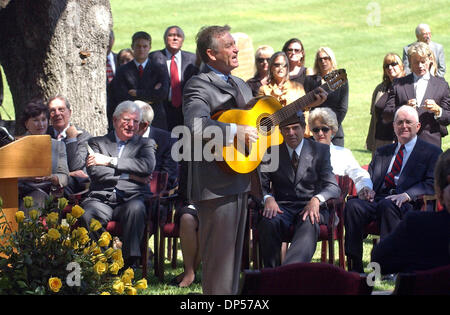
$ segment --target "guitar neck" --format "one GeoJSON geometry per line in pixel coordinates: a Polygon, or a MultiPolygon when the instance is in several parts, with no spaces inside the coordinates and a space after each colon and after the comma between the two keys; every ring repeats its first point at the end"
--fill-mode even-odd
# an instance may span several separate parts
{"type": "MultiPolygon", "coordinates": [[[[294,115],[299,111],[305,111],[303,110],[316,100],[314,95],[317,88],[316,88],[297,100],[287,105],[275,113],[271,114],[274,125],[278,125],[283,121],[294,115]]],[[[323,83],[320,87],[328,93],[330,89],[327,83],[323,83]]]]}

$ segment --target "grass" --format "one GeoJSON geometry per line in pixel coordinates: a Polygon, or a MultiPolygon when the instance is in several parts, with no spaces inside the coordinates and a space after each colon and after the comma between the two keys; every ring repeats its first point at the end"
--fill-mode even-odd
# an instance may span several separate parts
{"type": "MultiPolygon", "coordinates": [[[[183,28],[186,37],[183,49],[195,52],[195,36],[201,26],[214,24],[218,25],[229,24],[232,28],[232,32],[243,32],[251,37],[254,49],[260,45],[267,44],[279,51],[285,41],[292,37],[297,37],[302,40],[306,53],[306,65],[312,68],[314,52],[321,46],[328,46],[334,51],[338,62],[338,66],[347,69],[350,91],[348,112],[343,124],[345,132],[346,147],[351,150],[361,165],[368,164],[371,158],[371,153],[364,148],[370,117],[369,112],[372,92],[382,77],[382,59],[387,52],[394,52],[402,56],[402,47],[415,40],[414,30],[418,23],[428,23],[432,28],[433,40],[443,45],[449,55],[450,39],[448,32],[447,0],[417,1],[402,0],[393,2],[385,0],[370,1],[292,0],[250,0],[246,1],[234,0],[173,0],[169,2],[160,0],[147,1],[139,0],[122,1],[118,0],[111,0],[115,37],[114,51],[129,47],[132,34],[140,29],[150,33],[153,39],[152,50],[163,49],[163,33],[167,26],[176,24],[183,28]]],[[[201,290],[197,283],[193,288],[180,290],[163,284],[157,284],[156,279],[149,277],[150,289],[145,293],[152,294],[184,294],[201,290]]],[[[4,106],[0,111],[3,118],[14,117],[14,112],[11,95],[6,84],[4,106]]],[[[166,280],[180,273],[182,269],[172,270],[167,264],[166,271],[167,275],[166,280]]],[[[371,246],[370,241],[365,244],[365,263],[369,263],[369,255],[371,246]]],[[[444,137],[443,142],[443,150],[450,148],[450,137],[444,137]]],[[[382,283],[378,289],[392,288],[392,284],[382,283]]],[[[449,70],[445,80],[450,81],[449,70]]]]}
{"type": "MultiPolygon", "coordinates": [[[[185,295],[195,293],[202,293],[201,284],[201,267],[197,272],[195,282],[188,288],[179,288],[168,284],[174,277],[183,272],[183,263],[181,253],[181,251],[178,251],[177,268],[172,269],[170,261],[165,258],[165,273],[163,282],[159,282],[153,273],[153,269],[149,269],[147,278],[148,282],[148,288],[139,293],[143,295],[185,295]]],[[[365,267],[370,261],[370,253],[373,246],[372,244],[373,236],[369,236],[363,243],[364,250],[363,255],[363,262],[365,267]]],[[[394,288],[394,281],[386,281],[376,280],[373,291],[392,291],[394,288]]],[[[311,262],[320,262],[321,248],[321,243],[318,242],[316,252],[311,262]]],[[[338,264],[338,245],[335,241],[335,256],[336,264],[338,264]]],[[[136,279],[138,279],[141,275],[139,269],[136,273],[136,279]]],[[[365,268],[365,273],[370,274],[373,270],[365,268]]],[[[149,244],[153,244],[152,239],[149,244]]]]}

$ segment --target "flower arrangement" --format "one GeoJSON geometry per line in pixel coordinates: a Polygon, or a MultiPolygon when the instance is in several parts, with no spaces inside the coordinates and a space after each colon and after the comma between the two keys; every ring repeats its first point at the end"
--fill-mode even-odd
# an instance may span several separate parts
{"type": "MultiPolygon", "coordinates": [[[[85,211],[78,205],[73,206],[71,212],[63,219],[61,214],[68,204],[67,198],[59,198],[57,202],[51,199],[47,202],[44,209],[31,209],[33,202],[31,197],[24,198],[27,215],[22,211],[17,211],[15,218],[18,224],[18,231],[1,235],[0,253],[4,254],[0,258],[0,294],[126,294],[133,295],[137,294],[137,290],[147,288],[147,281],[144,279],[134,282],[134,271],[130,268],[126,270],[119,276],[119,271],[123,269],[124,263],[121,250],[110,247],[112,236],[107,232],[103,232],[97,242],[90,239],[88,229],[76,226],[77,220],[85,211]]],[[[89,227],[89,231],[98,231],[101,227],[100,221],[93,219],[89,227]]],[[[0,216],[2,208],[0,203],[0,216]]],[[[6,231],[8,227],[2,227],[6,231]]]]}

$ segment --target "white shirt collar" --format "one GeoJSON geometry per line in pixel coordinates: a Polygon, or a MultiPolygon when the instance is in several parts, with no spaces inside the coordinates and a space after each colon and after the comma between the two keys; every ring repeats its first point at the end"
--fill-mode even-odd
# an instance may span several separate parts
{"type": "MultiPolygon", "coordinates": [[[[406,152],[411,153],[417,141],[417,135],[407,143],[405,144],[405,148],[406,152]]],[[[401,144],[400,143],[397,143],[396,151],[397,153],[401,146],[401,144]]]]}
{"type": "MultiPolygon", "coordinates": [[[[299,145],[295,148],[295,152],[296,152],[298,157],[299,157],[303,146],[304,140],[303,138],[299,145]]],[[[289,155],[292,159],[292,154],[294,150],[288,145],[285,143],[286,146],[288,150],[289,154],[289,155]]]]}
{"type": "MultiPolygon", "coordinates": [[[[167,50],[169,49],[165,48],[165,54],[167,58],[168,59],[170,60],[172,56],[172,53],[167,50]]],[[[181,60],[181,50],[179,50],[175,55],[175,59],[178,61],[181,60]]]]}
{"type": "Polygon", "coordinates": [[[427,72],[426,74],[422,76],[418,76],[414,73],[413,72],[414,82],[416,82],[421,79],[425,80],[429,80],[430,78],[430,72],[427,72]]]}
{"type": "Polygon", "coordinates": [[[143,68],[145,68],[147,63],[148,63],[148,57],[144,62],[140,64],[141,63],[139,63],[135,60],[133,60],[137,68],[138,67],[140,66],[138,65],[142,65],[143,68]]]}

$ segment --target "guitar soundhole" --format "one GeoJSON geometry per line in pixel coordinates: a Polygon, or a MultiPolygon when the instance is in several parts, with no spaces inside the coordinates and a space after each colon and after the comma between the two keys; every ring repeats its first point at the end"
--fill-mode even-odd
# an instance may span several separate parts
{"type": "Polygon", "coordinates": [[[259,124],[259,132],[264,135],[267,135],[271,133],[273,127],[273,123],[271,119],[268,117],[262,117],[259,124]]]}

